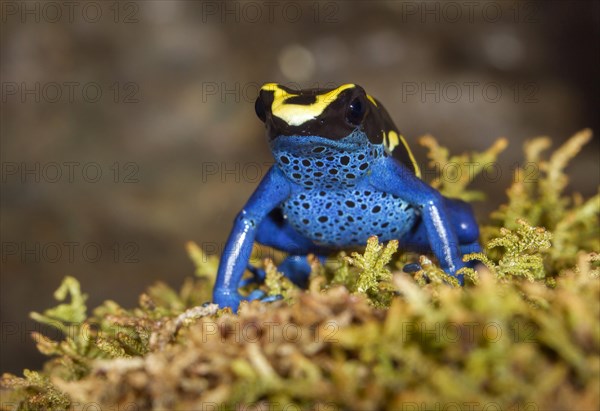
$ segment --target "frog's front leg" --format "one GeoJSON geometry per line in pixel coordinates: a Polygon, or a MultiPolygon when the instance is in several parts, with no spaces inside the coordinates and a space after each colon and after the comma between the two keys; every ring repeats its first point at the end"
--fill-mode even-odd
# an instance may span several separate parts
{"type": "Polygon", "coordinates": [[[239,294],[238,289],[239,284],[248,262],[259,225],[271,211],[284,201],[290,195],[290,183],[277,167],[271,167],[243,209],[237,216],[232,230],[225,246],[219,267],[216,281],[213,291],[213,301],[221,307],[231,307],[235,312],[240,302],[244,298],[239,294]]]}
{"type": "Polygon", "coordinates": [[[423,227],[427,237],[427,242],[430,248],[438,259],[442,269],[455,277],[462,283],[463,275],[457,275],[456,271],[465,266],[462,260],[462,255],[457,234],[452,224],[442,195],[415,175],[401,164],[389,157],[381,160],[374,165],[369,181],[374,188],[397,196],[411,204],[420,211],[423,227]]]}
{"type": "MultiPolygon", "coordinates": [[[[443,201],[450,224],[456,234],[461,252],[461,254],[480,252],[481,248],[478,242],[479,236],[479,229],[470,205],[462,200],[443,197],[443,201]]],[[[412,230],[402,237],[403,243],[411,250],[419,252],[427,252],[431,251],[431,245],[429,242],[425,225],[421,220],[412,230]]]]}
{"type": "MultiPolygon", "coordinates": [[[[479,229],[472,210],[469,204],[461,200],[443,197],[443,201],[450,224],[455,233],[458,240],[461,255],[472,253],[481,252],[481,247],[478,241],[479,237],[479,229]]],[[[401,242],[407,249],[419,252],[431,252],[432,248],[428,238],[427,230],[422,220],[416,226],[402,237],[401,242]]],[[[465,264],[473,269],[479,263],[475,261],[470,261],[465,264]]]]}

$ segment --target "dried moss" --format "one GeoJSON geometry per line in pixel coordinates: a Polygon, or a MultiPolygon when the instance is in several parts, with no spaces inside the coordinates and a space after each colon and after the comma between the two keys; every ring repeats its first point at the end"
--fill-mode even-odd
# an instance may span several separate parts
{"type": "MultiPolygon", "coordinates": [[[[540,156],[549,141],[540,138],[525,145],[527,161],[538,164],[540,177],[530,182],[518,177],[508,191],[508,202],[493,214],[492,222],[483,226],[484,253],[467,256],[486,264],[476,272],[465,268],[467,286],[461,288],[427,256],[419,256],[422,269],[411,276],[395,268],[397,242],[382,244],[372,237],[363,253],[341,254],[323,264],[311,256],[312,273],[308,290],[302,292],[281,276],[271,258],[262,261],[266,274],[265,294],[283,294],[284,301],[242,303],[237,316],[208,302],[219,259],[205,255],[193,242],[187,246],[196,267],[197,279],[186,281],[179,292],[158,283],[141,296],[138,307],[128,310],[109,300],[87,316],[86,298],[75,279],[67,277],[55,295],[60,305],[31,317],[62,330],[66,337],[60,342],[35,334],[40,351],[51,357],[42,372],[25,371],[23,378],[5,374],[2,379],[2,409],[64,409],[87,403],[110,409],[179,409],[184,410],[248,408],[259,409],[395,409],[562,409],[596,410],[600,405],[600,279],[598,233],[598,196],[588,200],[564,196],[566,163],[590,137],[584,130],[545,160],[540,156]]],[[[430,158],[441,164],[450,161],[492,161],[506,144],[498,143],[485,153],[451,157],[429,137],[425,143],[432,151],[430,158]]],[[[469,179],[453,184],[438,181],[438,189],[472,200],[480,196],[466,189],[469,179]]]]}

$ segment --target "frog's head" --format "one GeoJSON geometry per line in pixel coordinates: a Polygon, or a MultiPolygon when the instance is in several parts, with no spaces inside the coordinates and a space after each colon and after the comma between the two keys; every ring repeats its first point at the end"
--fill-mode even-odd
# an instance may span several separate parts
{"type": "Polygon", "coordinates": [[[372,161],[391,154],[395,147],[401,145],[407,146],[394,125],[389,115],[380,103],[365,92],[363,88],[354,84],[345,84],[336,88],[293,90],[275,83],[269,83],[262,86],[255,104],[256,115],[265,123],[271,149],[280,167],[290,176],[308,186],[313,184],[311,180],[327,180],[327,176],[336,181],[353,180],[353,178],[344,179],[337,175],[339,167],[344,176],[357,177],[367,173],[372,161]],[[314,176],[304,175],[301,170],[314,170],[314,176]]]}
{"type": "Polygon", "coordinates": [[[270,141],[291,136],[314,136],[333,141],[339,141],[358,131],[362,131],[371,143],[378,144],[382,143],[381,126],[377,126],[376,103],[372,97],[367,95],[363,88],[354,84],[347,84],[331,89],[315,89],[293,90],[281,85],[273,83],[267,83],[261,89],[255,104],[256,114],[265,124],[270,141]]]}

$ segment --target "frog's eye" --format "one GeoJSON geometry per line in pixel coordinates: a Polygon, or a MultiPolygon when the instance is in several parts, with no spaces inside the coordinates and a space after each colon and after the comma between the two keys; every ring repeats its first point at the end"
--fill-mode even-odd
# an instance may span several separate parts
{"type": "Polygon", "coordinates": [[[264,122],[266,121],[266,108],[264,102],[260,96],[256,99],[255,104],[255,111],[259,119],[264,122]]]}
{"type": "Polygon", "coordinates": [[[360,97],[358,97],[351,101],[346,114],[346,120],[351,124],[357,126],[362,122],[366,110],[366,106],[360,97]]]}

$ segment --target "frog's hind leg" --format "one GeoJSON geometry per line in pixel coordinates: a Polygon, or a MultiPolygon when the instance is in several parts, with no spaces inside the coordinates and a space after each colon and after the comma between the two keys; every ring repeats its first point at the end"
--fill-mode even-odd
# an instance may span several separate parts
{"type": "MultiPolygon", "coordinates": [[[[308,280],[311,270],[310,266],[306,258],[309,253],[313,253],[323,261],[328,252],[324,249],[317,246],[309,239],[297,232],[283,217],[280,210],[276,209],[270,213],[266,219],[261,222],[257,232],[256,241],[264,245],[272,247],[290,254],[279,266],[278,270],[291,280],[295,284],[304,288],[308,285],[308,280]]],[[[263,282],[265,277],[264,271],[250,266],[249,269],[255,277],[244,283],[254,282],[263,282]]]]}

